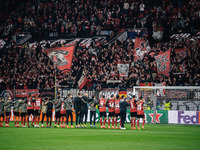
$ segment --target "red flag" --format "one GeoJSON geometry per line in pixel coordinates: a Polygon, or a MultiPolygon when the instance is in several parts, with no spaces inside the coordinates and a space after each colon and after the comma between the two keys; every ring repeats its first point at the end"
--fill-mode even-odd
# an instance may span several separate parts
{"type": "Polygon", "coordinates": [[[157,64],[157,71],[158,75],[160,75],[169,76],[170,66],[170,50],[167,51],[162,53],[157,56],[155,56],[155,57],[157,64]]]}
{"type": "Polygon", "coordinates": [[[43,50],[43,52],[46,52],[48,56],[54,63],[55,64],[56,64],[58,69],[64,72],[65,72],[71,69],[72,61],[72,59],[75,45],[74,47],[74,45],[71,45],[62,47],[54,48],[43,50]]]}
{"type": "Polygon", "coordinates": [[[81,77],[78,82],[79,90],[82,90],[85,85],[86,85],[88,80],[84,72],[83,72],[81,76],[81,77]]]}
{"type": "Polygon", "coordinates": [[[145,53],[147,53],[150,49],[150,47],[149,47],[147,42],[141,39],[136,37],[135,39],[134,54],[134,61],[136,61],[140,58],[143,58],[145,53]]]}

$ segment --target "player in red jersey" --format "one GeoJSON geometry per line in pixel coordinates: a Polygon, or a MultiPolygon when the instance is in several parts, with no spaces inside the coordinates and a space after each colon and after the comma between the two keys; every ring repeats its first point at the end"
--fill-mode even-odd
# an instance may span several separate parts
{"type": "Polygon", "coordinates": [[[138,118],[137,122],[138,130],[140,130],[139,126],[139,122],[140,118],[143,118],[143,123],[142,128],[144,131],[145,127],[144,129],[145,121],[144,107],[143,104],[144,104],[144,100],[141,96],[140,99],[136,104],[137,104],[137,118],[138,118]]]}
{"type": "Polygon", "coordinates": [[[107,119],[106,110],[106,102],[105,97],[103,94],[102,99],[100,99],[99,104],[100,119],[100,122],[101,128],[105,128],[106,130],[105,124],[107,119]],[[102,127],[102,125],[102,117],[104,117],[104,122],[102,127]]]}
{"type": "Polygon", "coordinates": [[[130,109],[131,123],[131,129],[134,130],[135,130],[136,119],[137,115],[137,108],[136,101],[137,103],[135,95],[133,95],[132,98],[129,103],[130,105],[130,109]],[[133,125],[133,120],[134,122],[134,128],[133,125]]]}
{"type": "Polygon", "coordinates": [[[42,105],[41,106],[42,102],[41,97],[38,96],[40,95],[39,92],[35,99],[34,112],[35,118],[34,116],[35,127],[39,127],[39,121],[40,113],[42,105]],[[36,126],[36,122],[37,120],[37,124],[36,126]]]}
{"type": "MultiPolygon", "coordinates": [[[[116,129],[118,129],[117,124],[117,120],[119,116],[120,118],[120,104],[119,106],[120,99],[119,95],[116,96],[115,105],[115,123],[116,129]]],[[[120,127],[121,125],[121,118],[120,120],[120,127]]]]}
{"type": "Polygon", "coordinates": [[[33,123],[34,119],[34,103],[35,99],[32,94],[30,94],[28,99],[27,100],[27,123],[28,127],[30,127],[29,124],[29,116],[33,115],[32,124],[30,124],[34,127],[33,123]]]}
{"type": "Polygon", "coordinates": [[[109,130],[110,128],[110,120],[112,117],[112,129],[114,129],[114,120],[115,108],[115,104],[114,95],[111,95],[111,99],[108,100],[107,104],[109,112],[108,126],[109,130]]]}

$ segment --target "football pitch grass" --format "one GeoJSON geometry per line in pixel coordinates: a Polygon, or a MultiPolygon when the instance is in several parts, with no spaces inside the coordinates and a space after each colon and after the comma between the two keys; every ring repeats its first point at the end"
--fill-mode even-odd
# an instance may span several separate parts
{"type": "Polygon", "coordinates": [[[34,150],[45,149],[52,150],[56,149],[61,150],[126,150],[132,149],[139,150],[191,150],[200,150],[200,126],[184,125],[175,125],[153,124],[146,124],[145,126],[146,130],[130,130],[130,123],[125,124],[126,130],[106,129],[100,129],[99,123],[97,123],[97,129],[91,129],[87,123],[88,128],[81,129],[73,128],[75,129],[59,128],[32,128],[34,127],[26,128],[15,128],[13,122],[10,122],[11,128],[6,128],[4,127],[0,128],[0,150],[12,149],[17,150],[27,149],[34,150]]]}

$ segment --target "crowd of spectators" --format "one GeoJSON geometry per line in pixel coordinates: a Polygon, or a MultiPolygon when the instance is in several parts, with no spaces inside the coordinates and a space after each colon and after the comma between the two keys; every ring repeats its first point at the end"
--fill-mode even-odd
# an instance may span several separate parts
{"type": "MultiPolygon", "coordinates": [[[[152,31],[158,29],[158,23],[156,29],[153,23],[160,21],[164,30],[169,31],[164,34],[170,34],[174,32],[199,32],[200,15],[199,2],[195,0],[185,1],[181,0],[173,1],[167,0],[163,1],[155,0],[150,1],[122,0],[103,0],[99,1],[87,0],[31,0],[26,2],[22,0],[19,6],[11,12],[6,17],[0,25],[0,34],[1,38],[6,38],[17,32],[29,32],[34,36],[38,37],[67,36],[90,36],[99,35],[103,30],[112,31],[109,33],[115,33],[127,28],[142,28],[147,27],[148,33],[148,37],[142,37],[151,42],[150,36],[152,31]]],[[[200,85],[199,62],[200,58],[199,43],[188,39],[179,42],[175,41],[160,42],[155,45],[151,45],[151,50],[140,63],[133,63],[134,57],[133,52],[134,44],[131,39],[127,39],[107,44],[106,40],[102,42],[94,40],[90,46],[86,47],[77,43],[72,65],[72,70],[65,75],[58,71],[57,74],[57,84],[66,85],[72,88],[76,88],[78,80],[77,74],[84,70],[89,81],[85,88],[93,89],[107,87],[131,87],[145,82],[162,83],[166,85],[200,85]],[[157,68],[155,59],[151,56],[151,52],[157,53],[161,51],[166,51],[170,46],[171,50],[171,69],[169,77],[159,77],[156,72],[157,68]],[[120,77],[117,68],[117,63],[122,63],[129,64],[129,77],[120,77]],[[188,52],[186,57],[179,56],[174,50],[181,47],[186,48],[188,52]],[[106,84],[107,80],[122,80],[121,85],[110,85],[106,84]],[[184,70],[180,71],[180,64],[184,70]]],[[[0,89],[7,88],[16,88],[20,89],[27,88],[42,88],[46,89],[54,87],[54,78],[55,72],[53,64],[46,54],[42,52],[42,49],[39,43],[36,49],[29,48],[27,44],[20,46],[13,42],[11,47],[6,49],[5,53],[1,59],[0,68],[0,73],[1,77],[0,84],[0,89]]],[[[9,4],[10,0],[4,4],[9,4]]]]}
{"type": "MultiPolygon", "coordinates": [[[[75,50],[72,63],[72,70],[66,74],[57,71],[57,84],[68,86],[70,88],[77,88],[79,78],[83,71],[84,71],[88,79],[88,82],[85,88],[91,89],[102,88],[107,88],[124,87],[129,88],[133,86],[139,85],[142,83],[148,83],[161,84],[171,86],[177,86],[200,85],[200,72],[199,74],[200,66],[200,43],[186,39],[179,43],[173,40],[165,43],[154,45],[150,51],[146,54],[143,59],[138,62],[134,63],[134,56],[133,52],[134,44],[130,38],[124,41],[117,41],[108,45],[106,40],[102,43],[98,40],[94,40],[89,48],[78,43],[75,50]],[[171,69],[169,77],[158,76],[156,61],[152,56],[152,52],[155,55],[162,51],[166,51],[171,47],[171,69]],[[129,77],[120,77],[117,67],[117,63],[129,64],[129,77]],[[185,48],[187,52],[184,57],[174,50],[180,48],[185,48]],[[107,80],[121,80],[122,84],[107,84],[107,80]]],[[[26,88],[33,88],[46,89],[54,87],[54,78],[55,72],[53,64],[49,57],[43,52],[39,44],[36,49],[29,48],[26,44],[22,47],[14,45],[7,50],[1,61],[0,69],[1,79],[1,88],[15,88],[21,89],[26,88]]]]}
{"type": "Polygon", "coordinates": [[[90,0],[29,0],[11,1],[10,0],[1,2],[2,9],[0,12],[0,18],[2,18],[0,28],[0,38],[7,37],[17,32],[30,32],[34,38],[40,36],[44,37],[77,36],[92,36],[102,34],[101,31],[106,31],[110,34],[118,32],[126,28],[141,28],[148,27],[149,23],[146,23],[146,17],[151,16],[154,21],[158,21],[164,26],[166,26],[166,31],[170,31],[174,32],[181,31],[185,31],[194,32],[199,26],[199,19],[200,15],[199,2],[195,0],[186,1],[184,0],[173,0],[175,1],[167,0],[154,0],[150,1],[136,0],[96,0],[98,1],[90,0]]]}

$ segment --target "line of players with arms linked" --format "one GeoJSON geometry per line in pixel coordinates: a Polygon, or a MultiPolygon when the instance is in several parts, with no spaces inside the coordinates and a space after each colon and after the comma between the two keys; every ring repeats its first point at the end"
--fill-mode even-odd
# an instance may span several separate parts
{"type": "Polygon", "coordinates": [[[130,107],[131,125],[131,129],[135,131],[136,123],[139,131],[139,121],[141,117],[143,120],[142,129],[144,129],[145,120],[144,107],[144,100],[141,96],[137,102],[134,94],[131,99],[127,99],[122,95],[121,97],[112,95],[110,99],[106,99],[105,96],[101,96],[101,100],[97,100],[94,95],[90,99],[87,93],[82,95],[78,93],[77,97],[73,98],[71,94],[68,94],[66,98],[60,99],[62,98],[58,95],[56,100],[51,99],[47,98],[42,99],[39,93],[35,98],[33,95],[29,95],[29,97],[23,100],[21,99],[14,101],[9,96],[6,101],[1,97],[0,104],[0,127],[3,127],[3,123],[5,120],[5,127],[10,127],[9,124],[11,113],[11,107],[13,107],[15,127],[25,127],[30,127],[29,120],[30,116],[32,116],[32,120],[31,125],[33,127],[39,127],[40,113],[42,113],[41,127],[44,127],[43,122],[46,115],[46,127],[52,127],[52,119],[53,107],[55,110],[55,118],[54,127],[70,128],[74,128],[73,123],[73,113],[75,113],[76,121],[76,128],[87,128],[86,124],[87,120],[88,113],[88,109],[90,109],[90,127],[95,128],[96,118],[96,110],[97,106],[99,107],[100,117],[100,122],[101,128],[107,129],[105,125],[107,120],[108,120],[108,128],[117,129],[126,129],[124,125],[126,118],[127,107],[130,107]],[[106,107],[108,107],[109,115],[108,119],[107,118],[106,107]],[[118,126],[117,119],[120,118],[120,125],[118,126]],[[69,116],[71,119],[71,125],[69,125],[69,116]],[[20,117],[21,119],[21,126],[19,125],[20,117]],[[27,126],[24,124],[27,120],[27,126]],[[110,127],[111,122],[112,122],[112,126],[110,127]]]}

